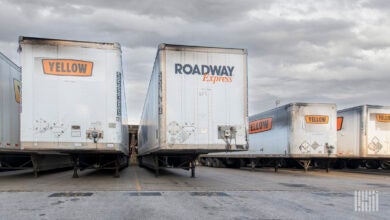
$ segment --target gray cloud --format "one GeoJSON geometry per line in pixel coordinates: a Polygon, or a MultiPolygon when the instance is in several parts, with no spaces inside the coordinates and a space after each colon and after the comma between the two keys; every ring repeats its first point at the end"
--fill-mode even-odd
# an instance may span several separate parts
{"type": "Polygon", "coordinates": [[[266,110],[275,106],[275,100],[281,100],[281,104],[292,102],[334,102],[341,108],[368,103],[373,104],[390,105],[390,99],[386,96],[390,91],[387,85],[390,81],[390,24],[389,13],[390,5],[387,0],[304,1],[294,0],[257,1],[253,0],[239,1],[185,1],[177,0],[155,1],[148,0],[138,1],[71,0],[64,2],[45,0],[30,1],[26,0],[0,0],[0,24],[2,28],[0,39],[0,50],[18,63],[17,39],[19,35],[67,39],[110,42],[120,42],[123,48],[123,63],[126,82],[126,90],[129,120],[138,124],[158,44],[165,43],[247,48],[249,53],[249,108],[251,114],[266,110]]]}

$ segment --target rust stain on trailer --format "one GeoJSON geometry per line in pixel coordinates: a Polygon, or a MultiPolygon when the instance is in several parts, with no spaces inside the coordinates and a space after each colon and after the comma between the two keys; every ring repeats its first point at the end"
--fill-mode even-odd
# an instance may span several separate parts
{"type": "Polygon", "coordinates": [[[42,61],[43,69],[44,73],[49,75],[70,76],[92,76],[93,62],[87,61],[78,60],[66,59],[43,59],[42,61]]]}

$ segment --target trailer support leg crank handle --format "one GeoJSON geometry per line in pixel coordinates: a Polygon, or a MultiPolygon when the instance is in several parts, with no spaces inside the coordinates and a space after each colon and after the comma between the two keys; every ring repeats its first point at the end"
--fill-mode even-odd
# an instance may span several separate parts
{"type": "Polygon", "coordinates": [[[251,161],[251,171],[255,171],[254,170],[256,166],[256,162],[255,159],[251,159],[250,163],[251,161]]]}
{"type": "Polygon", "coordinates": [[[115,165],[115,171],[114,178],[118,178],[120,177],[119,172],[120,163],[120,159],[119,155],[116,156],[115,165]]]}
{"type": "Polygon", "coordinates": [[[38,177],[39,173],[38,175],[39,170],[38,163],[38,157],[36,155],[32,154],[31,157],[31,159],[33,166],[34,177],[38,178],[38,177]]]}
{"type": "Polygon", "coordinates": [[[309,167],[311,163],[311,160],[300,160],[298,161],[300,165],[304,168],[304,172],[307,172],[309,167]]]}

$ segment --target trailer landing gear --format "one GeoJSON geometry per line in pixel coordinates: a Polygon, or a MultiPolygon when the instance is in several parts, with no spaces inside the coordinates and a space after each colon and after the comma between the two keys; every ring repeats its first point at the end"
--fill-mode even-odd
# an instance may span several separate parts
{"type": "Polygon", "coordinates": [[[275,160],[275,163],[274,172],[278,172],[278,170],[282,165],[282,159],[280,160],[275,160]]]}
{"type": "Polygon", "coordinates": [[[38,171],[39,173],[38,163],[38,159],[36,155],[31,155],[31,160],[33,165],[33,169],[34,177],[37,178],[39,177],[38,171]]]}
{"type": "Polygon", "coordinates": [[[326,164],[326,172],[329,173],[330,169],[330,159],[327,159],[326,164]]]}
{"type": "Polygon", "coordinates": [[[119,173],[120,163],[120,156],[118,155],[116,156],[115,165],[115,171],[114,178],[118,178],[120,177],[119,173]]]}
{"type": "Polygon", "coordinates": [[[154,158],[154,162],[155,168],[154,166],[155,170],[155,177],[158,177],[159,175],[159,160],[158,156],[154,156],[153,160],[154,158]]]}
{"type": "Polygon", "coordinates": [[[193,159],[190,163],[191,174],[191,178],[195,178],[195,162],[193,159]]]}
{"type": "Polygon", "coordinates": [[[78,155],[74,155],[72,156],[73,164],[73,174],[72,178],[79,178],[78,172],[79,166],[79,157],[78,155]]]}
{"type": "Polygon", "coordinates": [[[298,160],[298,163],[304,168],[304,172],[307,172],[309,167],[311,163],[311,160],[298,160]]]}
{"type": "Polygon", "coordinates": [[[251,171],[255,171],[254,170],[256,166],[257,162],[255,159],[251,159],[250,161],[251,171]]]}

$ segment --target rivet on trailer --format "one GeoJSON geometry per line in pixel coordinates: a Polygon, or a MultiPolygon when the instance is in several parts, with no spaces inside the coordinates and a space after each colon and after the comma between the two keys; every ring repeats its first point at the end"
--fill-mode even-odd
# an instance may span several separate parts
{"type": "Polygon", "coordinates": [[[126,103],[124,93],[124,83],[122,67],[121,48],[118,43],[102,43],[26,37],[20,37],[19,42],[23,81],[23,110],[21,116],[21,145],[24,150],[40,153],[45,152],[65,154],[72,160],[74,172],[73,177],[78,177],[78,170],[89,169],[110,169],[115,171],[114,176],[119,177],[119,170],[128,165],[128,141],[126,103]]]}

